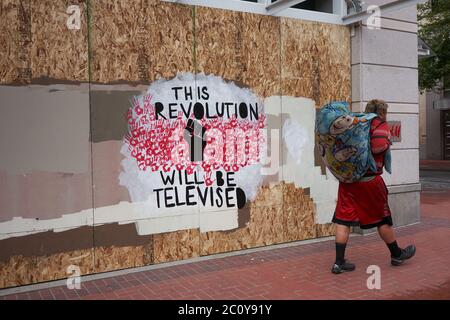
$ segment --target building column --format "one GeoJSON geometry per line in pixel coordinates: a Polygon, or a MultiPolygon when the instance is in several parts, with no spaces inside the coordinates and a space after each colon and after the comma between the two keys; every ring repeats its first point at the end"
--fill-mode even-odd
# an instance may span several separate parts
{"type": "MultiPolygon", "coordinates": [[[[389,202],[392,212],[395,226],[402,226],[418,222],[420,218],[419,150],[419,108],[417,50],[417,11],[415,5],[397,11],[386,13],[381,12],[380,24],[381,28],[375,29],[370,25],[370,21],[362,21],[358,26],[352,27],[351,40],[352,50],[351,54],[352,74],[352,109],[356,112],[363,112],[368,101],[376,98],[385,100],[389,105],[387,121],[401,121],[401,141],[395,142],[391,145],[392,155],[392,175],[386,172],[383,176],[389,190],[389,202]]],[[[390,0],[371,0],[366,2],[365,8],[369,5],[382,5],[390,0]]]]}

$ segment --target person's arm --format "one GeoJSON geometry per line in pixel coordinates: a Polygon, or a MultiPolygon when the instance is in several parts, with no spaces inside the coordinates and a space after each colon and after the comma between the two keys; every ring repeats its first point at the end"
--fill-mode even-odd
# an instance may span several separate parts
{"type": "Polygon", "coordinates": [[[374,127],[371,131],[371,145],[372,153],[375,154],[381,154],[387,151],[389,148],[391,144],[390,137],[391,139],[390,130],[387,122],[381,122],[379,123],[374,123],[374,127]]]}

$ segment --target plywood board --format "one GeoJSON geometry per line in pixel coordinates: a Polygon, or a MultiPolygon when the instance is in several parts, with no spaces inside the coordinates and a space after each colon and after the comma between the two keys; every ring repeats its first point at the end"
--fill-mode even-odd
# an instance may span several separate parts
{"type": "Polygon", "coordinates": [[[31,0],[32,24],[31,30],[32,32],[31,55],[32,82],[46,84],[50,83],[71,82],[89,82],[88,50],[87,6],[86,0],[31,0]],[[79,13],[74,11],[68,10],[70,6],[76,6],[79,13]],[[77,25],[79,22],[79,30],[77,25]]]}
{"type": "Polygon", "coordinates": [[[5,0],[0,3],[0,41],[2,45],[0,49],[0,84],[22,85],[32,83],[48,84],[53,83],[62,83],[85,82],[89,81],[88,70],[88,51],[87,8],[85,0],[5,0]],[[79,14],[76,18],[79,23],[79,29],[70,29],[67,24],[71,25],[73,11],[68,11],[70,6],[77,6],[79,14]]]}
{"type": "Polygon", "coordinates": [[[282,94],[297,97],[304,97],[312,99],[316,102],[316,106],[320,106],[331,100],[350,100],[350,51],[349,32],[348,27],[286,18],[281,18],[281,60],[282,94]]]}
{"type": "Polygon", "coordinates": [[[202,72],[208,74],[215,74],[249,88],[261,97],[267,97],[280,94],[280,40],[279,36],[280,20],[274,17],[201,7],[197,7],[195,12],[196,22],[195,43],[197,72],[202,72]]]}
{"type": "Polygon", "coordinates": [[[5,0],[0,2],[0,43],[2,44],[0,47],[0,84],[28,84],[31,80],[31,41],[32,37],[31,32],[31,6],[30,1],[10,0],[5,0]]]}
{"type": "Polygon", "coordinates": [[[197,257],[200,255],[200,234],[198,229],[193,229],[189,230],[186,230],[162,234],[153,235],[153,248],[154,262],[159,263],[187,259],[197,257]]]}
{"type": "Polygon", "coordinates": [[[136,1],[132,0],[120,0],[116,1],[98,0],[92,2],[92,81],[102,83],[115,83],[119,82],[142,83],[147,84],[162,77],[167,78],[173,77],[179,72],[193,72],[194,68],[193,61],[193,7],[153,0],[136,1]]]}

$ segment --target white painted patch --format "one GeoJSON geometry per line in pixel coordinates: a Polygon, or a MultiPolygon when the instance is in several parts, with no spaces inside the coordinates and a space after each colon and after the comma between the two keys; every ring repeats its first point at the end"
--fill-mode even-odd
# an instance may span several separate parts
{"type": "Polygon", "coordinates": [[[257,164],[242,168],[237,172],[235,174],[235,181],[244,191],[248,200],[252,201],[256,198],[259,187],[262,185],[263,179],[261,172],[262,165],[257,164]]]}
{"type": "Polygon", "coordinates": [[[200,214],[199,212],[174,212],[170,214],[158,212],[149,219],[147,211],[152,202],[140,202],[134,203],[122,202],[116,205],[101,207],[95,209],[95,221],[93,217],[92,209],[84,210],[78,213],[68,214],[56,219],[42,220],[15,218],[6,222],[0,223],[0,240],[14,237],[18,237],[50,231],[61,232],[85,226],[99,226],[113,223],[126,224],[135,223],[137,231],[139,235],[145,235],[175,231],[200,228],[200,232],[217,231],[221,230],[224,231],[237,228],[238,224],[237,215],[237,210],[212,211],[200,214]],[[216,221],[221,221],[220,225],[216,221]]]}
{"type": "Polygon", "coordinates": [[[225,210],[223,211],[214,212],[211,214],[210,212],[204,213],[199,214],[199,222],[200,232],[213,231],[221,231],[230,230],[238,228],[238,210],[225,210]],[[217,220],[221,221],[220,225],[217,224],[217,220]]]}
{"type": "Polygon", "coordinates": [[[322,175],[320,166],[315,166],[314,157],[315,131],[315,121],[316,111],[314,101],[306,98],[297,98],[286,96],[282,96],[282,111],[284,116],[283,127],[283,141],[288,153],[284,155],[285,163],[282,170],[284,182],[294,182],[297,187],[306,188],[310,188],[310,195],[314,202],[316,209],[315,222],[319,224],[330,223],[334,212],[337,199],[338,182],[327,169],[326,175],[322,175]]]}
{"type": "MultiPolygon", "coordinates": [[[[197,206],[189,206],[183,205],[170,208],[164,202],[165,196],[159,192],[159,207],[158,203],[158,195],[154,190],[166,188],[160,176],[160,172],[144,171],[138,167],[137,161],[132,156],[128,145],[124,142],[121,152],[124,156],[122,163],[122,171],[119,177],[120,184],[126,187],[133,203],[142,204],[146,206],[145,214],[147,218],[151,218],[162,215],[167,219],[159,219],[160,227],[149,220],[138,224],[139,234],[146,234],[179,230],[186,228],[197,228],[201,221],[209,221],[199,226],[203,229],[208,230],[228,230],[237,227],[237,202],[236,191],[231,196],[231,203],[234,207],[220,206],[216,204],[219,199],[215,198],[212,203],[208,200],[206,204],[202,203],[196,192],[191,200],[196,202],[197,206]],[[185,216],[181,219],[169,217],[178,217],[179,213],[188,214],[193,214],[201,212],[212,212],[215,211],[225,211],[221,213],[209,216],[205,214],[201,215],[202,219],[192,220],[187,221],[185,216]]],[[[220,77],[209,75],[199,74],[195,76],[190,73],[180,73],[174,79],[168,80],[162,79],[153,83],[147,91],[152,97],[152,103],[161,102],[165,107],[161,114],[170,119],[169,104],[175,103],[173,110],[182,111],[181,104],[186,108],[192,103],[201,102],[205,107],[208,103],[209,116],[217,116],[215,105],[223,102],[240,103],[244,102],[248,105],[258,106],[259,114],[264,111],[264,102],[248,89],[238,87],[232,82],[226,82],[220,77]]],[[[262,182],[261,165],[255,164],[238,169],[234,176],[234,183],[245,192],[247,200],[254,200],[262,182]]],[[[177,189],[179,198],[186,200],[186,182],[176,179],[174,184],[169,186],[177,189]]],[[[205,173],[201,167],[197,166],[195,170],[199,178],[203,178],[205,173]]],[[[226,173],[223,169],[214,170],[212,179],[214,180],[215,172],[221,171],[225,180],[226,173]]],[[[203,193],[206,188],[205,184],[196,185],[203,193]]],[[[233,115],[227,112],[223,115],[223,119],[229,119],[233,115]]],[[[216,190],[218,185],[214,184],[212,189],[216,190]]],[[[174,194],[169,191],[170,197],[174,194]]]]}
{"type": "Polygon", "coordinates": [[[297,159],[297,164],[301,164],[302,155],[307,141],[309,137],[306,131],[297,120],[288,119],[284,122],[283,129],[283,138],[289,152],[293,157],[297,159]]]}

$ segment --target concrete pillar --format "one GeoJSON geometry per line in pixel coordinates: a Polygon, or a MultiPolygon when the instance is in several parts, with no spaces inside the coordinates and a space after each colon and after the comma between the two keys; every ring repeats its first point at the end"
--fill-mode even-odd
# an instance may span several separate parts
{"type": "MultiPolygon", "coordinates": [[[[387,13],[381,12],[381,29],[372,29],[369,21],[364,21],[353,29],[351,42],[352,48],[351,56],[352,72],[352,107],[354,111],[364,111],[366,103],[370,100],[376,98],[383,99],[389,104],[388,121],[401,121],[401,141],[393,143],[391,148],[393,160],[393,174],[384,173],[383,177],[389,189],[389,200],[395,226],[402,226],[418,222],[420,218],[419,150],[419,105],[417,51],[417,11],[415,5],[400,10],[387,13]]],[[[381,5],[391,0],[366,0],[365,8],[369,5],[381,5]]]]}

